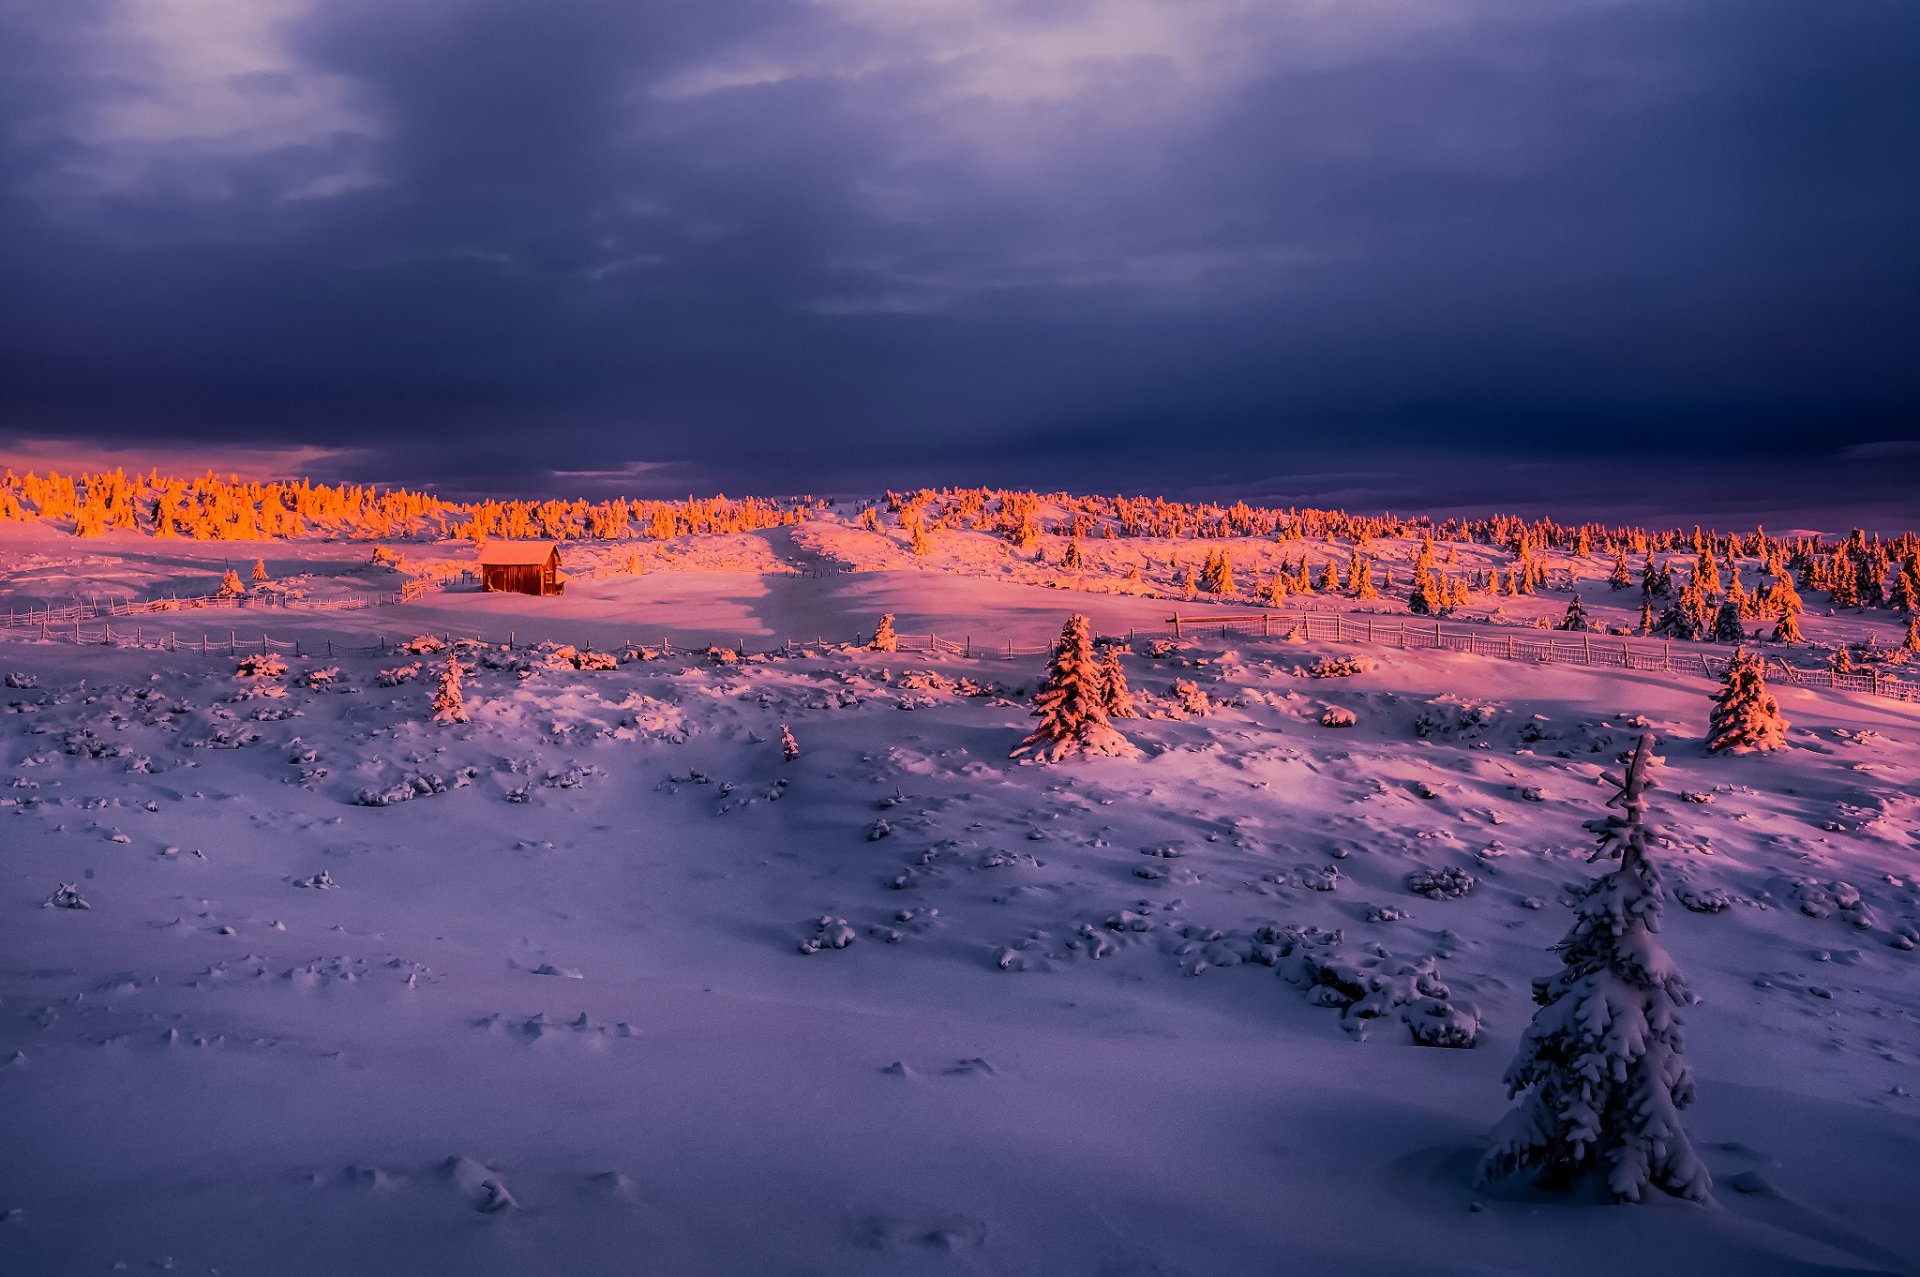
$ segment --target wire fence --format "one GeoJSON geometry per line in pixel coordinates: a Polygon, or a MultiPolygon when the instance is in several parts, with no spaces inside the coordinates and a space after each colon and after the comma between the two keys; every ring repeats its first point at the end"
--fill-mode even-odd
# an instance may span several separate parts
{"type": "MultiPolygon", "coordinates": [[[[1169,627],[1099,635],[1097,642],[1134,648],[1156,640],[1308,640],[1384,646],[1402,650],[1440,650],[1532,664],[1655,672],[1718,679],[1732,657],[1729,649],[1590,633],[1487,633],[1431,622],[1329,613],[1265,613],[1168,618],[1169,627]]],[[[182,609],[191,601],[181,600],[180,608],[132,606],[83,618],[75,608],[36,614],[26,636],[54,641],[233,657],[274,652],[313,657],[391,656],[410,652],[409,643],[385,638],[275,638],[263,631],[256,638],[236,627],[182,639],[176,627],[161,627],[141,618],[182,609]]],[[[1920,683],[1884,673],[1874,666],[1853,670],[1796,667],[1774,652],[1768,661],[1790,684],[1807,690],[1858,693],[1910,704],[1920,703],[1920,683]]],[[[1048,656],[1053,643],[927,634],[896,634],[894,650],[938,658],[1010,660],[1048,656]]],[[[754,654],[744,636],[725,642],[676,644],[665,635],[657,645],[628,642],[600,646],[602,650],[634,652],[646,649],[657,655],[754,654]]],[[[432,635],[448,645],[461,642],[512,649],[526,647],[512,630],[504,638],[449,631],[432,635]]],[[[761,645],[760,654],[793,654],[810,646],[838,646],[840,641],[818,636],[813,641],[791,639],[761,645]]],[[[375,605],[368,600],[336,600],[308,606],[310,611],[375,605]]],[[[847,647],[868,647],[871,639],[855,635],[846,640],[847,647]]]]}

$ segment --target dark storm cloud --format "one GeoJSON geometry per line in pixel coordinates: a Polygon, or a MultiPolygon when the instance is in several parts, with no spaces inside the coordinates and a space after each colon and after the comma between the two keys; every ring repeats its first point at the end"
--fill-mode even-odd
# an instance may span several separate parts
{"type": "Polygon", "coordinates": [[[1900,449],[1868,467],[1842,449],[1919,437],[1920,10],[1898,3],[1242,3],[1238,0],[757,4],[195,0],[155,7],[96,2],[0,10],[0,430],[15,436],[329,445],[357,472],[468,489],[529,487],[548,469],[610,475],[639,489],[843,487],[951,479],[1176,489],[1306,471],[1365,472],[1378,504],[1412,505],[1449,465],[1482,489],[1537,481],[1489,459],[1706,455],[1782,494],[1819,457],[1830,488],[1856,472],[1897,505],[1917,463],[1900,449]]]}

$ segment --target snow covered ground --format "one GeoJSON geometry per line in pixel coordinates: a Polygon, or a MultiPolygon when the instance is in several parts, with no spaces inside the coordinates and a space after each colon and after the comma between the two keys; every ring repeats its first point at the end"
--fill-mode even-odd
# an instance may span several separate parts
{"type": "MultiPolygon", "coordinates": [[[[226,656],[0,640],[0,1272],[453,1273],[1782,1273],[1915,1271],[1920,1120],[1920,714],[1912,705],[1774,686],[1791,726],[1782,754],[1704,757],[1708,685],[1693,677],[1529,666],[1446,653],[1214,638],[1124,660],[1146,716],[1121,723],[1143,757],[1024,767],[1008,762],[1044,661],[938,659],[844,647],[889,610],[903,631],[1045,636],[1078,609],[1106,632],[1159,624],[1170,602],[1124,591],[1124,567],[1081,585],[975,555],[929,564],[846,547],[859,529],[829,524],[705,539],[645,572],[578,580],[560,601],[452,593],[360,612],[244,611],[238,625],[288,637],[514,632],[522,647],[465,651],[467,724],[430,719],[441,654],[288,658],[286,672],[244,677],[226,656]],[[1471,1180],[1487,1131],[1509,1106],[1500,1083],[1587,865],[1606,770],[1644,729],[1660,736],[1670,905],[1663,935],[1698,995],[1687,1033],[1701,1095],[1687,1123],[1716,1180],[1713,1203],[1619,1207],[1471,1180]],[[794,636],[796,653],[721,664],[681,653],[593,670],[526,644],[701,643],[740,637],[754,653],[794,636]],[[1471,1050],[1416,1046],[1406,1020],[1442,1004],[1481,1033],[1471,1050]],[[1347,654],[1370,663],[1347,677],[1311,677],[1314,662],[1347,654]],[[1195,682],[1211,712],[1177,708],[1175,680],[1195,682]],[[42,907],[66,883],[89,908],[42,907]]],[[[199,590],[257,554],[320,594],[389,588],[357,544],[75,542],[9,530],[14,598],[199,590]]],[[[404,547],[416,566],[459,547],[404,547]]]]}

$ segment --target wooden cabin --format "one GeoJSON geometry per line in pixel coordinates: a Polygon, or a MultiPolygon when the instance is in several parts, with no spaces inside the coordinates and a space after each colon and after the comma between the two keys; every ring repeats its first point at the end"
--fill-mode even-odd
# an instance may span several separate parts
{"type": "Polygon", "coordinates": [[[483,591],[516,592],[539,596],[563,593],[565,579],[559,572],[560,564],[557,543],[550,541],[536,541],[495,539],[478,547],[477,555],[483,591]]]}

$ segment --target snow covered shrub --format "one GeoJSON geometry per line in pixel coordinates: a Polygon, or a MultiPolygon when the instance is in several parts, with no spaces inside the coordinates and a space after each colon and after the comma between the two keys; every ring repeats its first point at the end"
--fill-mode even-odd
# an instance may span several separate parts
{"type": "Polygon", "coordinates": [[[1351,710],[1336,706],[1328,706],[1321,715],[1319,721],[1322,726],[1332,728],[1349,728],[1357,725],[1357,715],[1351,710]]]}
{"type": "Polygon", "coordinates": [[[1780,714],[1777,701],[1766,689],[1763,658],[1737,648],[1729,664],[1711,714],[1707,746],[1711,753],[1769,751],[1784,747],[1787,722],[1780,714]]]}
{"type": "Polygon", "coordinates": [[[1494,705],[1472,703],[1450,694],[1444,694],[1436,698],[1414,718],[1412,725],[1415,735],[1423,739],[1439,737],[1466,740],[1478,740],[1497,722],[1499,711],[1494,705]]]}
{"type": "Polygon", "coordinates": [[[236,571],[230,568],[224,574],[218,595],[224,598],[236,597],[245,593],[246,588],[236,571]]]}
{"type": "Polygon", "coordinates": [[[464,706],[462,691],[462,679],[466,669],[455,656],[450,655],[443,670],[432,705],[434,721],[445,723],[464,723],[469,721],[469,716],[464,706]]]}
{"type": "Polygon", "coordinates": [[[341,670],[336,666],[312,668],[298,677],[296,681],[299,685],[315,691],[320,691],[332,688],[340,678],[341,670]]]}
{"type": "Polygon", "coordinates": [[[1149,645],[1146,653],[1150,659],[1165,659],[1175,654],[1179,649],[1177,644],[1167,639],[1155,639],[1149,645]]]}
{"type": "Polygon", "coordinates": [[[1077,612],[1068,619],[1052,656],[1046,681],[1034,698],[1032,715],[1041,721],[1038,727],[1011,752],[1011,757],[1055,763],[1076,756],[1133,756],[1139,751],[1110,725],[1105,678],[1093,652],[1089,620],[1077,612]]]}
{"type": "Polygon", "coordinates": [[[716,645],[711,645],[705,651],[704,656],[710,664],[718,666],[726,666],[738,663],[741,658],[739,652],[733,649],[716,645]]]}
{"type": "Polygon", "coordinates": [[[816,921],[814,934],[802,940],[799,945],[799,951],[804,954],[812,954],[828,949],[843,949],[851,945],[855,938],[855,932],[845,919],[824,915],[816,921]]]}
{"type": "Polygon", "coordinates": [[[422,672],[422,663],[417,662],[381,671],[376,677],[376,682],[383,687],[394,687],[419,677],[422,672]]]}
{"type": "Polygon", "coordinates": [[[416,655],[436,654],[446,649],[446,643],[438,637],[431,634],[422,634],[401,645],[401,650],[416,655]]]}
{"type": "Polygon", "coordinates": [[[1167,714],[1172,718],[1204,717],[1211,715],[1212,705],[1207,693],[1194,682],[1189,680],[1176,680],[1172,686],[1167,714]]]}
{"type": "Polygon", "coordinates": [[[38,687],[37,676],[17,671],[7,673],[4,678],[4,687],[11,689],[31,690],[38,687]]]}
{"type": "Polygon", "coordinates": [[[797,760],[800,755],[799,747],[788,725],[782,723],[781,732],[781,746],[784,761],[791,762],[797,760]]]}
{"type": "Polygon", "coordinates": [[[1296,668],[1295,673],[1318,679],[1352,677],[1369,671],[1375,667],[1375,662],[1369,659],[1347,656],[1330,656],[1321,658],[1305,668],[1296,668]]]}
{"type": "Polygon", "coordinates": [[[1660,873],[1647,854],[1655,833],[1647,821],[1647,791],[1652,785],[1654,737],[1643,736],[1609,805],[1622,810],[1590,825],[1600,834],[1595,858],[1617,858],[1618,866],[1580,889],[1573,928],[1558,947],[1564,970],[1533,982],[1537,1010],[1505,1079],[1510,1095],[1526,1097],[1495,1129],[1480,1171],[1482,1182],[1531,1168],[1544,1187],[1566,1187],[1582,1175],[1601,1173],[1615,1200],[1638,1201],[1649,1186],[1695,1201],[1707,1197],[1711,1176],[1694,1153],[1677,1114],[1694,1099],[1693,1078],[1683,1057],[1680,1008],[1690,1001],[1684,980],[1657,938],[1664,896],[1660,873]]]}
{"type": "Polygon", "coordinates": [[[1477,880],[1463,869],[1456,867],[1447,867],[1436,870],[1416,870],[1407,875],[1406,884],[1409,891],[1432,900],[1459,899],[1468,896],[1477,885],[1477,880]]]}
{"type": "Polygon", "coordinates": [[[64,883],[44,902],[42,907],[81,910],[91,909],[90,905],[77,890],[77,885],[72,883],[64,883]]]}
{"type": "Polygon", "coordinates": [[[259,653],[240,658],[236,668],[236,676],[245,678],[278,677],[287,673],[288,668],[284,660],[270,653],[259,653]]]}
{"type": "Polygon", "coordinates": [[[1472,1008],[1456,1006],[1449,1002],[1425,999],[1403,1013],[1403,1019],[1415,1044],[1439,1048],[1466,1049],[1476,1045],[1481,1025],[1479,1017],[1472,1008]]]}
{"type": "Polygon", "coordinates": [[[868,649],[874,651],[889,652],[898,651],[898,642],[894,627],[894,614],[888,613],[881,617],[874,634],[868,645],[868,649]]]}

